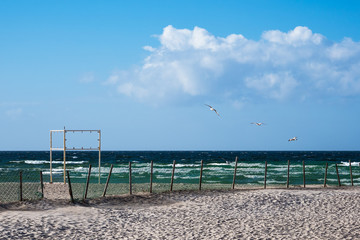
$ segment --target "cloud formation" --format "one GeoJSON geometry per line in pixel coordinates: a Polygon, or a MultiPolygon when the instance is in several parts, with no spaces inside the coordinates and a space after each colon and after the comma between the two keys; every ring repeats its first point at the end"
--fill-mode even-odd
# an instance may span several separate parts
{"type": "Polygon", "coordinates": [[[319,93],[323,96],[341,96],[358,95],[360,91],[360,42],[355,42],[348,38],[344,38],[341,42],[335,42],[328,40],[325,36],[313,32],[307,27],[299,26],[287,32],[276,30],[265,31],[258,41],[251,40],[238,33],[223,37],[214,36],[203,28],[196,27],[192,30],[186,29],[177,29],[170,25],[163,29],[162,34],[158,36],[161,45],[157,48],[149,46],[144,47],[149,53],[142,66],[127,71],[115,72],[108,78],[107,83],[116,87],[119,93],[144,101],[159,103],[163,101],[176,100],[191,97],[207,97],[212,96],[229,99],[238,102],[242,99],[263,98],[269,99],[284,100],[295,94],[299,96],[311,96],[319,93]]]}

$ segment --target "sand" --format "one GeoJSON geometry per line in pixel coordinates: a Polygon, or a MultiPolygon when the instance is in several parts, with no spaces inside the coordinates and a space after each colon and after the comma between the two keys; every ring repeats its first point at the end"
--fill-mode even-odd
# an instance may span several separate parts
{"type": "Polygon", "coordinates": [[[360,239],[360,188],[356,187],[329,188],[257,189],[253,190],[249,189],[230,191],[189,191],[155,194],[144,194],[128,196],[108,197],[81,203],[71,204],[68,199],[58,200],[45,199],[40,201],[9,204],[0,206],[0,239],[360,239]]]}

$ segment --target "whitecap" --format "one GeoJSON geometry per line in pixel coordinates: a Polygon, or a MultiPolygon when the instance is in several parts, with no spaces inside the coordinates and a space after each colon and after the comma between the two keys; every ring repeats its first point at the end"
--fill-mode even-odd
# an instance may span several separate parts
{"type": "Polygon", "coordinates": [[[24,162],[27,164],[42,164],[49,163],[49,161],[43,160],[25,160],[24,162]]]}

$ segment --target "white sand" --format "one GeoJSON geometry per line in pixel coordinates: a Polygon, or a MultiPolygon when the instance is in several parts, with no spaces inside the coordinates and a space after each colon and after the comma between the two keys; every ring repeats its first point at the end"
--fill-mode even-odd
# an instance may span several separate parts
{"type": "Polygon", "coordinates": [[[45,200],[33,203],[26,202],[8,205],[0,207],[0,239],[173,239],[360,239],[360,188],[320,189],[278,189],[192,192],[180,192],[151,195],[123,196],[90,201],[86,204],[70,204],[68,200],[53,201],[45,200]]]}

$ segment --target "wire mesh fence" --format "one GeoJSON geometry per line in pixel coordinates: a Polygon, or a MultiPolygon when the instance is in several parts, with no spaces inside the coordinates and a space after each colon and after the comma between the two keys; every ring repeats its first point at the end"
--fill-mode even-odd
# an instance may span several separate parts
{"type": "Polygon", "coordinates": [[[0,184],[0,203],[13,202],[27,200],[37,200],[43,198],[43,187],[41,183],[42,173],[41,171],[6,171],[1,173],[0,178],[1,179],[0,184]]]}
{"type": "Polygon", "coordinates": [[[360,184],[360,166],[340,165],[334,163],[328,164],[328,168],[324,165],[306,165],[306,162],[286,163],[275,161],[265,163],[240,162],[235,165],[235,161],[227,164],[221,163],[188,164],[178,163],[155,163],[151,162],[145,163],[133,162],[112,165],[108,164],[101,167],[101,171],[96,167],[87,166],[70,169],[64,185],[62,177],[58,177],[59,181],[51,183],[42,183],[42,171],[0,171],[0,203],[12,202],[26,200],[35,200],[43,198],[52,199],[70,199],[70,185],[74,200],[79,200],[98,198],[105,196],[115,196],[127,194],[152,193],[159,193],[168,191],[191,190],[210,190],[240,188],[247,186],[261,187],[266,185],[277,187],[286,187],[288,182],[290,186],[324,185],[325,176],[326,172],[326,186],[355,186],[360,184]],[[72,181],[69,186],[69,177],[72,181]]]}

